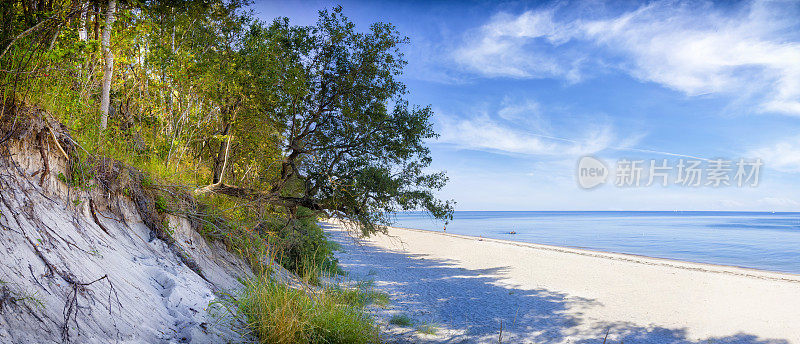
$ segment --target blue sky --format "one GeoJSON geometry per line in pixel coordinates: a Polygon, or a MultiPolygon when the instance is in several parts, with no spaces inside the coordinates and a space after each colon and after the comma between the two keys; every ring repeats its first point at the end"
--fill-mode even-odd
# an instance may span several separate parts
{"type": "Polygon", "coordinates": [[[735,210],[800,211],[800,1],[734,2],[618,1],[493,2],[485,1],[439,2],[321,1],[291,2],[256,1],[252,9],[264,20],[286,15],[294,24],[314,24],[318,10],[339,4],[362,31],[375,21],[391,22],[412,41],[403,50],[409,63],[403,77],[411,92],[410,102],[430,106],[435,110],[434,124],[441,137],[430,143],[434,160],[432,170],[446,170],[451,181],[439,196],[458,201],[457,210],[735,210]],[[581,190],[576,181],[576,165],[579,157],[592,154],[614,167],[618,159],[668,159],[673,166],[680,157],[665,153],[712,159],[763,159],[758,187],[684,187],[679,185],[621,188],[611,182],[591,190],[581,190]]]}

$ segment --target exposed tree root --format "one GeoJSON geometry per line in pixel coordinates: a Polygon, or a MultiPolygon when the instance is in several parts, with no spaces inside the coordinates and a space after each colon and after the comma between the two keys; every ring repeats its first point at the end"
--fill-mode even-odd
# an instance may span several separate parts
{"type": "MultiPolygon", "coordinates": [[[[49,136],[60,153],[66,160],[67,172],[73,171],[73,164],[79,163],[78,152],[79,145],[72,139],[66,127],[54,120],[45,112],[33,107],[22,106],[14,108],[14,115],[0,119],[0,137],[6,137],[10,139],[0,143],[0,152],[11,180],[17,179],[23,192],[37,192],[49,200],[58,203],[43,193],[44,181],[50,172],[52,159],[61,159],[57,156],[50,156],[46,148],[49,136]],[[37,143],[43,166],[39,173],[39,185],[33,184],[11,155],[9,145],[13,142],[37,143]]],[[[208,282],[199,265],[178,243],[169,233],[163,222],[163,215],[158,212],[155,205],[156,194],[145,186],[145,178],[140,172],[117,161],[93,156],[87,152],[86,160],[92,169],[95,180],[109,196],[130,197],[134,203],[136,211],[151,232],[151,240],[158,239],[165,243],[181,262],[208,282]]],[[[86,301],[93,297],[93,291],[87,287],[101,281],[105,281],[109,284],[108,311],[112,314],[112,305],[116,303],[121,310],[121,304],[115,288],[107,274],[90,282],[82,282],[67,270],[63,270],[51,262],[36,242],[23,232],[13,231],[21,235],[32,248],[33,252],[44,265],[46,270],[45,277],[61,279],[68,284],[68,293],[63,312],[63,323],[58,325],[61,329],[61,339],[66,342],[75,335],[70,332],[77,329],[78,318],[85,306],[81,307],[79,295],[84,295],[86,301]]],[[[24,217],[38,229],[45,240],[57,238],[72,247],[78,247],[51,230],[30,212],[34,212],[28,203],[16,210],[0,191],[0,202],[9,210],[11,215],[4,219],[7,225],[12,217],[18,228],[24,228],[20,222],[24,217]]],[[[94,221],[104,232],[110,235],[110,230],[99,220],[97,205],[93,198],[89,195],[89,210],[94,221]]],[[[17,300],[6,289],[0,289],[0,309],[17,300]]],[[[8,181],[4,176],[0,181],[0,189],[9,188],[8,181]]],[[[38,280],[31,266],[31,273],[38,285],[44,290],[48,290],[38,280]]],[[[9,226],[0,224],[4,229],[9,226]]],[[[87,193],[91,191],[78,191],[87,193]]]]}
{"type": "Polygon", "coordinates": [[[77,318],[80,308],[78,298],[79,293],[89,293],[90,291],[86,287],[105,279],[109,285],[108,311],[111,316],[112,312],[112,295],[115,297],[119,308],[122,307],[115,289],[107,274],[99,278],[88,283],[84,283],[72,281],[73,282],[68,281],[72,287],[63,311],[64,317],[64,321],[62,327],[62,339],[65,343],[69,341],[69,324],[71,319],[75,326],[78,330],[77,322],[77,318]]]}
{"type": "Polygon", "coordinates": [[[69,325],[71,320],[77,328],[77,317],[80,309],[78,297],[79,293],[83,294],[85,293],[90,295],[91,291],[85,288],[101,280],[106,280],[109,285],[108,308],[109,314],[112,314],[112,297],[116,299],[117,306],[121,309],[121,303],[113,284],[107,274],[93,281],[86,283],[78,281],[71,273],[59,269],[47,259],[38,247],[28,236],[24,236],[33,249],[35,254],[43,263],[48,271],[47,277],[58,277],[70,285],[71,289],[63,310],[62,339],[64,342],[68,342],[70,337],[70,332],[69,325]]]}
{"type": "Polygon", "coordinates": [[[43,162],[43,166],[42,171],[40,178],[39,185],[43,185],[44,181],[50,170],[49,160],[45,151],[46,140],[43,132],[39,132],[37,136],[39,143],[39,150],[41,158],[43,162]]]}
{"type": "Polygon", "coordinates": [[[108,229],[101,223],[97,215],[97,212],[95,204],[93,199],[91,197],[89,200],[90,211],[94,221],[105,233],[110,235],[110,233],[108,229]]]}
{"type": "MultiPolygon", "coordinates": [[[[105,190],[111,194],[124,195],[132,198],[139,214],[145,224],[151,231],[151,240],[157,238],[165,242],[172,252],[187,266],[203,278],[207,280],[200,267],[179,245],[168,233],[155,206],[155,196],[144,188],[144,178],[141,172],[123,165],[121,162],[101,157],[94,157],[89,154],[88,158],[93,168],[96,181],[103,186],[105,190]]],[[[4,132],[13,139],[20,140],[27,138],[39,138],[48,132],[59,151],[64,155],[71,171],[73,164],[77,163],[77,150],[80,146],[74,141],[65,126],[52,118],[49,114],[35,107],[29,106],[15,106],[13,110],[15,114],[13,123],[0,122],[0,131],[4,132]]],[[[107,228],[99,223],[94,205],[90,205],[91,211],[95,221],[104,231],[108,232],[107,228]]]]}

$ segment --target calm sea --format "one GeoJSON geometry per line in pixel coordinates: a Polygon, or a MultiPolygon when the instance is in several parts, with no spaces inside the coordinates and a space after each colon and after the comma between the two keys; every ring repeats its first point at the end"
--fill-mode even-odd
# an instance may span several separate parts
{"type": "MultiPolygon", "coordinates": [[[[728,265],[800,274],[800,213],[724,212],[552,212],[530,211],[456,211],[454,220],[447,226],[447,233],[572,247],[716,264],[728,265]]],[[[420,212],[398,213],[395,226],[402,227],[441,231],[443,223],[420,212]]]]}

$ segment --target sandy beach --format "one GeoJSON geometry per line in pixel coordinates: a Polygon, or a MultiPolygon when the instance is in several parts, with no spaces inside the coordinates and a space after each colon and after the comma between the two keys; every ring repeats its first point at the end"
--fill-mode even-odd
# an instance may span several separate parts
{"type": "Polygon", "coordinates": [[[387,308],[374,310],[384,324],[393,315],[406,314],[419,326],[435,327],[435,334],[423,334],[411,327],[386,325],[401,341],[448,343],[497,343],[502,335],[502,343],[602,343],[607,333],[609,343],[800,343],[800,275],[777,273],[735,267],[721,266],[466,236],[412,229],[390,228],[389,233],[356,242],[338,224],[322,224],[333,240],[341,244],[344,250],[336,255],[342,266],[353,280],[373,280],[375,287],[390,294],[393,301],[387,308]]]}

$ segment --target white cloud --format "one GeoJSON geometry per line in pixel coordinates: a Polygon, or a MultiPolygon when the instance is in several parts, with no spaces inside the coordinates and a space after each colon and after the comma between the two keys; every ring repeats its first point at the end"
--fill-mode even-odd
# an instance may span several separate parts
{"type": "Polygon", "coordinates": [[[502,101],[500,109],[497,111],[497,115],[504,120],[513,122],[519,124],[523,124],[538,132],[547,132],[553,130],[545,118],[542,106],[536,101],[528,99],[513,99],[512,97],[506,96],[502,101]]]}
{"type": "MultiPolygon", "coordinates": [[[[573,156],[597,152],[609,147],[615,137],[612,127],[608,125],[591,125],[584,130],[580,138],[562,138],[540,133],[528,128],[514,127],[508,126],[484,114],[469,118],[455,118],[439,116],[440,134],[439,142],[453,144],[463,148],[521,154],[536,155],[552,155],[573,156]]],[[[579,131],[571,131],[575,133],[579,131]]]]}
{"type": "Polygon", "coordinates": [[[499,14],[466,40],[466,44],[455,52],[455,60],[472,70],[489,77],[542,78],[556,77],[575,82],[581,79],[588,68],[612,65],[644,81],[654,82],[690,95],[720,93],[759,98],[759,110],[800,115],[800,44],[797,33],[800,6],[791,2],[753,2],[739,9],[719,9],[710,4],[661,1],[609,18],[580,18],[573,20],[558,20],[566,15],[552,8],[528,11],[520,15],[499,14]]]}
{"type": "Polygon", "coordinates": [[[557,46],[568,41],[574,35],[561,24],[557,23],[553,20],[554,11],[549,10],[537,12],[529,11],[516,17],[503,13],[494,16],[491,22],[482,27],[477,34],[468,38],[468,45],[456,50],[455,56],[458,61],[488,76],[503,76],[521,78],[562,77],[570,78],[574,73],[573,69],[559,56],[543,50],[536,53],[530,53],[531,48],[536,48],[533,39],[538,39],[544,43],[557,46]]]}
{"type": "Polygon", "coordinates": [[[800,172],[800,137],[795,137],[772,145],[758,148],[748,152],[747,156],[754,158],[761,158],[764,163],[764,167],[770,168],[785,172],[800,172]]]}

